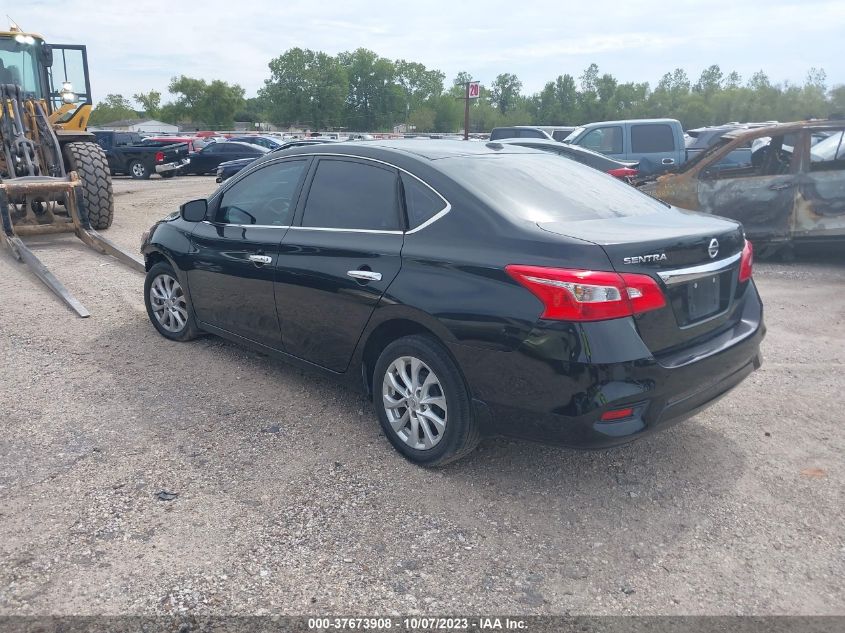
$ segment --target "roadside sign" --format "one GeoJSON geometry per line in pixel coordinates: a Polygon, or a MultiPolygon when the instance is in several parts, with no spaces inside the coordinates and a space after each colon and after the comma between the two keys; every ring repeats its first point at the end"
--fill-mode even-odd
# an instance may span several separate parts
{"type": "Polygon", "coordinates": [[[470,82],[468,85],[468,98],[472,99],[475,98],[479,98],[480,94],[480,82],[470,82]]]}

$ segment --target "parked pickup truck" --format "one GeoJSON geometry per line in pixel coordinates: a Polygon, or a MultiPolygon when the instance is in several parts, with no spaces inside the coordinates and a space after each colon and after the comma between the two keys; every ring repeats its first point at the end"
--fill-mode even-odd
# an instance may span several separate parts
{"type": "Polygon", "coordinates": [[[679,121],[672,119],[639,119],[591,123],[577,128],[566,138],[564,142],[581,146],[602,153],[618,160],[638,162],[640,175],[647,175],[671,170],[687,160],[685,145],[684,131],[679,121]]]}
{"type": "Polygon", "coordinates": [[[189,163],[189,151],[186,143],[177,143],[160,146],[143,144],[141,135],[131,132],[107,131],[94,131],[97,142],[105,151],[111,174],[127,174],[136,179],[147,179],[154,173],[158,173],[164,178],[172,177],[189,163]]]}
{"type": "MultiPolygon", "coordinates": [[[[592,123],[575,129],[564,141],[597,151],[621,161],[639,161],[639,177],[648,177],[675,170],[720,140],[723,134],[745,126],[735,124],[690,130],[686,139],[679,121],[672,119],[636,119],[592,123]]],[[[737,147],[730,155],[724,157],[717,168],[733,169],[750,165],[751,151],[750,147],[737,147]]]]}

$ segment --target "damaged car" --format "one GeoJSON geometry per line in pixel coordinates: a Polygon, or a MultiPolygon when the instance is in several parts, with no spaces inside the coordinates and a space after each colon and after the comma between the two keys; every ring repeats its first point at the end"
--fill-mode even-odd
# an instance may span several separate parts
{"type": "Polygon", "coordinates": [[[799,243],[845,242],[845,121],[807,121],[774,125],[758,129],[729,131],[713,146],[686,164],[676,173],[665,175],[643,185],[642,190],[672,205],[726,217],[742,222],[747,236],[762,255],[772,255],[799,243]],[[726,164],[722,160],[738,148],[753,148],[746,163],[726,164]]]}

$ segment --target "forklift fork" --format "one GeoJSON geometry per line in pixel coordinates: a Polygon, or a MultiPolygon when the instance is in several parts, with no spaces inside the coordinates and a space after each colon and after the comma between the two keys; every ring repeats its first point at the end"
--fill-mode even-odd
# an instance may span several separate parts
{"type": "Polygon", "coordinates": [[[0,181],[0,226],[4,240],[16,258],[28,265],[35,275],[67,305],[81,317],[87,317],[91,314],[44,265],[20,238],[21,236],[73,232],[90,248],[113,257],[125,265],[141,273],[145,273],[145,266],[143,262],[101,235],[91,227],[81,189],[81,183],[76,172],[72,172],[66,177],[24,177],[0,181]],[[44,224],[32,223],[22,223],[15,225],[12,218],[10,200],[23,198],[25,205],[31,196],[37,194],[48,199],[63,197],[69,219],[55,218],[53,222],[44,224]]]}

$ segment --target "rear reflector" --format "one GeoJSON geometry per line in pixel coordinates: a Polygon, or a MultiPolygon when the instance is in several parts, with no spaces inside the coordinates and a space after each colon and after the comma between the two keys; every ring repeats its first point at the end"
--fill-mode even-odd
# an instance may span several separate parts
{"type": "Polygon", "coordinates": [[[619,420],[631,417],[634,415],[634,410],[631,406],[627,408],[611,410],[604,412],[601,416],[601,421],[612,421],[619,420]]]}
{"type": "Polygon", "coordinates": [[[752,277],[753,261],[753,248],[751,242],[746,240],[741,256],[741,260],[739,272],[739,282],[743,282],[746,281],[752,277]]]}
{"type": "Polygon", "coordinates": [[[541,318],[554,320],[591,321],[620,318],[660,308],[666,305],[665,297],[654,279],[647,275],[627,273],[619,274],[615,272],[551,268],[535,266],[509,265],[504,269],[510,276],[540,299],[544,306],[541,318]]]}

